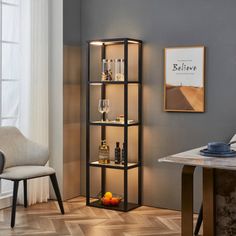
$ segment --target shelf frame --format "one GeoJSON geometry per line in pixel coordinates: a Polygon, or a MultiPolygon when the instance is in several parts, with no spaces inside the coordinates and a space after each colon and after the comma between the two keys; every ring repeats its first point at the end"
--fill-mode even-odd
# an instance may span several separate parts
{"type": "Polygon", "coordinates": [[[128,80],[128,39],[125,39],[124,44],[124,78],[125,82],[124,87],[124,125],[125,123],[124,130],[124,151],[125,149],[124,156],[124,184],[123,182],[124,188],[124,210],[127,211],[128,209],[128,168],[127,170],[128,162],[128,82],[127,84],[128,80]]]}
{"type": "MultiPolygon", "coordinates": [[[[140,40],[128,38],[117,38],[113,39],[102,39],[88,41],[88,53],[87,57],[88,61],[87,73],[88,77],[86,87],[86,205],[102,208],[115,210],[128,211],[133,209],[142,205],[142,41],[140,40]],[[111,126],[124,128],[124,147],[125,151],[124,160],[124,165],[100,164],[99,163],[90,161],[90,126],[100,126],[101,132],[101,140],[106,139],[106,127],[111,126]],[[95,122],[90,121],[90,87],[96,85],[101,86],[101,99],[106,99],[106,86],[120,84],[124,85],[124,123],[121,124],[117,123],[95,122]],[[101,48],[101,60],[106,58],[106,46],[116,45],[119,44],[124,44],[124,81],[90,81],[90,49],[91,45],[99,45],[101,48]],[[123,195],[124,197],[122,203],[117,207],[111,207],[102,205],[99,200],[91,202],[90,199],[90,167],[101,168],[101,190],[102,196],[106,191],[106,168],[122,170],[123,171],[124,179],[123,186],[124,184],[123,195]],[[128,123],[128,87],[132,84],[138,84],[138,121],[133,123],[128,123]],[[128,81],[128,48],[129,44],[138,44],[138,76],[137,81],[128,81]],[[130,164],[128,161],[128,131],[130,126],[138,126],[138,162],[130,164]],[[138,203],[132,203],[128,202],[128,170],[138,168],[138,203]]],[[[105,120],[105,114],[103,114],[103,120],[105,120]]]]}

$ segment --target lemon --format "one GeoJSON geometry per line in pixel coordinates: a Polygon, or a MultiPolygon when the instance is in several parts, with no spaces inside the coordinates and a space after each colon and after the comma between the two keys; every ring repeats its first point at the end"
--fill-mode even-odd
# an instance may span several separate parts
{"type": "Polygon", "coordinates": [[[104,195],[105,198],[111,199],[112,197],[112,193],[110,192],[106,192],[104,195]]]}

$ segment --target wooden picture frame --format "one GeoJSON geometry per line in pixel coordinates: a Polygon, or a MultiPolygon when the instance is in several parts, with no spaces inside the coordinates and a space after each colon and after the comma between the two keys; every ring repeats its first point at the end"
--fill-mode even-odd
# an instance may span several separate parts
{"type": "Polygon", "coordinates": [[[205,46],[187,46],[185,47],[169,47],[164,49],[164,111],[171,112],[205,112],[205,46]]]}

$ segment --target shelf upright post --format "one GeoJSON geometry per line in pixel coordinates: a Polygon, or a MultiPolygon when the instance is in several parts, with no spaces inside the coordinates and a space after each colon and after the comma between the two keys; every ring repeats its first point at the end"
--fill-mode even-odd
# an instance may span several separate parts
{"type": "Polygon", "coordinates": [[[142,42],[139,42],[138,47],[138,83],[139,81],[138,88],[138,119],[139,123],[138,130],[138,163],[139,167],[138,168],[138,204],[141,205],[142,205],[142,55],[142,42]]]}
{"type": "MultiPolygon", "coordinates": [[[[107,168],[103,167],[101,169],[101,191],[102,197],[105,194],[106,190],[106,169],[107,168]]],[[[101,86],[101,99],[105,99],[106,97],[106,85],[103,83],[101,86]]],[[[101,126],[101,140],[105,140],[106,138],[106,126],[101,126]]],[[[101,53],[102,60],[106,58],[106,45],[103,43],[101,50],[102,50],[101,53]]],[[[104,112],[103,114],[103,120],[105,120],[106,119],[105,114],[104,112]]]]}
{"type": "Polygon", "coordinates": [[[124,39],[124,147],[125,151],[124,162],[124,211],[127,211],[128,209],[128,165],[128,39],[124,39]]]}
{"type": "Polygon", "coordinates": [[[90,124],[89,126],[90,120],[90,83],[89,85],[90,79],[90,42],[88,42],[88,53],[87,57],[88,61],[88,69],[87,76],[86,93],[86,205],[89,205],[90,203],[90,165],[89,167],[90,159],[90,124]]]}

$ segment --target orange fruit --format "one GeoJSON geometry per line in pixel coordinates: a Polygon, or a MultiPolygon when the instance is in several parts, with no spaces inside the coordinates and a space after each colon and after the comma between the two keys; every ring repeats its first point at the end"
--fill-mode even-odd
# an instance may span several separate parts
{"type": "Polygon", "coordinates": [[[118,205],[120,201],[119,200],[118,198],[113,197],[112,199],[111,197],[110,203],[111,205],[116,206],[118,205]]]}
{"type": "Polygon", "coordinates": [[[104,198],[108,198],[111,199],[112,197],[112,193],[111,192],[107,192],[104,194],[104,198]]]}
{"type": "Polygon", "coordinates": [[[102,200],[102,204],[107,206],[110,205],[111,201],[109,198],[105,197],[103,197],[102,200]]]}

